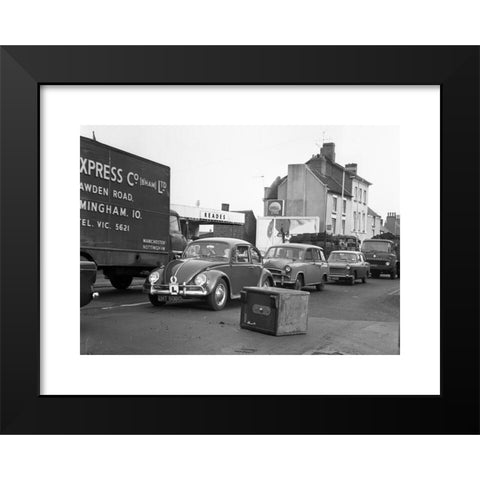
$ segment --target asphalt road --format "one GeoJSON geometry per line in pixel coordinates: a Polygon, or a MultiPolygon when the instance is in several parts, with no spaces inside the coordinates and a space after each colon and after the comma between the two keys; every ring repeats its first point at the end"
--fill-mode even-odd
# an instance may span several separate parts
{"type": "Polygon", "coordinates": [[[98,288],[100,296],[81,309],[81,354],[321,354],[399,354],[400,298],[400,280],[383,277],[379,279],[369,279],[366,284],[358,283],[353,286],[342,284],[327,284],[324,291],[318,292],[314,289],[309,289],[309,317],[307,334],[279,337],[246,330],[240,328],[240,301],[230,301],[224,310],[217,312],[211,311],[199,300],[182,300],[178,303],[161,307],[152,306],[138,284],[134,285],[125,291],[118,291],[101,282],[98,288]]]}

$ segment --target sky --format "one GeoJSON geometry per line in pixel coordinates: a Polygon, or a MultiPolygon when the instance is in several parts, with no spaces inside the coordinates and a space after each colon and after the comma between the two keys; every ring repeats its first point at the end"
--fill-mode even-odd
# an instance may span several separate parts
{"type": "Polygon", "coordinates": [[[336,162],[343,166],[348,163],[358,163],[357,174],[372,183],[369,192],[369,207],[385,218],[388,211],[400,214],[400,127],[392,126],[103,126],[81,126],[81,135],[91,138],[93,130],[98,141],[169,166],[171,170],[171,204],[196,205],[198,201],[201,207],[220,209],[222,203],[228,203],[231,210],[253,210],[256,216],[263,216],[263,187],[271,184],[276,177],[287,175],[289,164],[304,163],[317,153],[324,141],[335,143],[336,162]]]}

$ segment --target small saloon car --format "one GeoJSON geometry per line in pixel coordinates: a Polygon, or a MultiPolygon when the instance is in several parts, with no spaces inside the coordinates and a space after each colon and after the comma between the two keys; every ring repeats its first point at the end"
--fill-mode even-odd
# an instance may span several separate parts
{"type": "Polygon", "coordinates": [[[365,259],[363,253],[357,251],[337,250],[330,253],[328,261],[330,271],[329,274],[329,280],[347,280],[351,285],[355,284],[356,280],[361,279],[363,283],[365,283],[370,273],[370,265],[365,259]]]}
{"type": "Polygon", "coordinates": [[[294,243],[286,243],[273,246],[268,249],[265,255],[264,261],[264,265],[272,274],[276,287],[289,287],[299,290],[305,286],[314,286],[319,290],[323,290],[325,283],[327,282],[329,269],[328,264],[325,259],[322,248],[313,245],[294,243]]]}
{"type": "Polygon", "coordinates": [[[262,266],[262,258],[259,251],[251,244],[240,239],[224,238],[206,238],[191,242],[185,249],[180,259],[173,260],[166,265],[152,271],[144,284],[144,289],[153,305],[160,306],[173,298],[204,298],[212,310],[220,310],[224,308],[228,299],[239,298],[242,288],[246,286],[273,286],[273,278],[269,271],[262,266]]]}

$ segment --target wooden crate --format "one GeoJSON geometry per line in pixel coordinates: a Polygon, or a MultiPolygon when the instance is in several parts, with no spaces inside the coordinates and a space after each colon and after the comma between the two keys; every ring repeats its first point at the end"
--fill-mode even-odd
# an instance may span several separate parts
{"type": "Polygon", "coordinates": [[[309,292],[299,291],[272,287],[268,288],[252,287],[246,287],[242,290],[241,297],[241,310],[240,327],[242,328],[278,336],[285,335],[303,334],[307,333],[308,321],[308,306],[309,292]]]}

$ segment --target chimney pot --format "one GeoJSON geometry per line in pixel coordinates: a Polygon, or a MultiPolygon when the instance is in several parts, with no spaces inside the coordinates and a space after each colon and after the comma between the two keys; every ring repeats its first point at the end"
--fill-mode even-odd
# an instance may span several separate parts
{"type": "Polygon", "coordinates": [[[321,149],[321,154],[326,158],[332,162],[335,163],[335,143],[331,142],[327,143],[323,143],[323,145],[321,149]]]}
{"type": "Polygon", "coordinates": [[[345,170],[355,175],[357,174],[357,166],[359,166],[355,163],[345,164],[345,170]]]}

